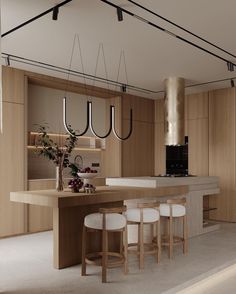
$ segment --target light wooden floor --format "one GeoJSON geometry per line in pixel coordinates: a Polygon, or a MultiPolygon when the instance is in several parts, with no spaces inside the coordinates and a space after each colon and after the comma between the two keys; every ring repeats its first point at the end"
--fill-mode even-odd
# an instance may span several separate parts
{"type": "MultiPolygon", "coordinates": [[[[66,293],[93,294],[93,293],[100,294],[120,293],[125,294],[178,293],[184,284],[189,286],[191,283],[203,278],[231,264],[236,264],[236,224],[223,224],[221,230],[191,239],[189,243],[189,254],[186,256],[182,255],[181,250],[176,250],[175,255],[175,259],[171,262],[167,257],[167,252],[163,252],[161,262],[158,266],[155,260],[152,256],[145,258],[145,268],[142,272],[138,268],[138,262],[135,256],[131,257],[129,263],[130,272],[128,276],[124,276],[121,269],[113,269],[109,271],[108,276],[109,283],[102,285],[100,277],[101,272],[100,268],[90,266],[88,269],[89,276],[83,277],[80,276],[81,267],[77,266],[61,270],[55,270],[52,266],[52,233],[48,232],[0,240],[0,293],[39,294],[62,294],[66,293]]],[[[236,279],[231,278],[231,290],[227,291],[227,287],[224,287],[224,293],[232,293],[232,282],[236,288],[236,279]]],[[[213,293],[211,292],[193,292],[196,293],[213,293]]]]}

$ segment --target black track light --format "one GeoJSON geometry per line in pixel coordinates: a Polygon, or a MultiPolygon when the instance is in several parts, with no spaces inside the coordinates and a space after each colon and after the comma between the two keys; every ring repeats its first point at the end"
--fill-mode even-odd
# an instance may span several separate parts
{"type": "Polygon", "coordinates": [[[6,66],[10,66],[10,59],[9,55],[5,58],[6,66]]]}
{"type": "Polygon", "coordinates": [[[124,83],[121,87],[121,91],[124,93],[126,93],[127,89],[126,85],[124,83]]]}
{"type": "Polygon", "coordinates": [[[231,86],[231,87],[235,87],[234,80],[232,79],[230,80],[231,86]]]}
{"type": "Polygon", "coordinates": [[[117,9],[117,13],[118,21],[123,21],[123,13],[121,8],[119,6],[117,9]]]}
{"type": "Polygon", "coordinates": [[[234,64],[232,62],[228,61],[227,63],[228,71],[232,72],[233,70],[234,72],[234,64]]]}
{"type": "Polygon", "coordinates": [[[53,9],[52,14],[52,18],[53,20],[57,20],[58,18],[59,11],[59,7],[57,6],[56,5],[53,9]]]}

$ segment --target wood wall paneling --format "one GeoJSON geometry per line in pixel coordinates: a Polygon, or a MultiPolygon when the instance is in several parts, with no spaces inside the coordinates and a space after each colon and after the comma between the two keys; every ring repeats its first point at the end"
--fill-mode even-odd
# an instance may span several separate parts
{"type": "Polygon", "coordinates": [[[202,92],[204,93],[200,93],[188,95],[187,94],[186,98],[185,111],[187,120],[188,119],[195,119],[208,118],[208,102],[209,104],[208,97],[208,92],[202,92]]]}
{"type": "Polygon", "coordinates": [[[155,175],[164,174],[166,173],[166,160],[165,143],[164,124],[163,122],[159,123],[155,123],[155,141],[154,145],[155,153],[155,171],[154,173],[155,175]]]}
{"type": "MultiPolygon", "coordinates": [[[[103,170],[104,176],[109,177],[120,177],[122,174],[122,159],[121,161],[122,153],[122,142],[118,140],[117,139],[114,135],[113,132],[111,135],[106,138],[106,146],[105,150],[102,155],[101,162],[101,163],[104,167],[103,170]]],[[[114,97],[106,100],[106,122],[107,130],[110,125],[110,105],[114,105],[115,107],[115,121],[117,133],[121,135],[122,125],[122,121],[121,117],[122,111],[122,104],[121,97],[114,97]]]]}
{"type": "Polygon", "coordinates": [[[155,114],[154,135],[154,155],[155,153],[154,162],[154,174],[156,175],[161,174],[165,174],[166,172],[166,158],[165,143],[164,122],[164,99],[160,99],[155,101],[155,114]]]}
{"type": "Polygon", "coordinates": [[[194,119],[188,120],[188,137],[189,141],[188,145],[189,159],[189,173],[194,175],[203,176],[208,176],[209,174],[209,154],[208,145],[209,147],[208,138],[208,118],[204,118],[206,119],[194,119]]]}
{"type": "MultiPolygon", "coordinates": [[[[133,176],[150,176],[154,174],[154,125],[151,123],[137,121],[133,121],[133,132],[130,138],[122,143],[122,176],[126,177],[133,176]]],[[[123,120],[123,128],[127,130],[129,127],[129,120],[123,120]]]]}
{"type": "Polygon", "coordinates": [[[2,66],[2,89],[3,101],[15,103],[19,103],[24,104],[25,102],[25,76],[23,71],[14,68],[2,66]]]}
{"type": "Polygon", "coordinates": [[[209,94],[209,156],[209,175],[220,176],[220,185],[221,193],[218,195],[210,198],[210,207],[217,207],[217,210],[211,211],[209,216],[213,219],[225,221],[236,221],[236,203],[235,174],[235,147],[236,149],[235,140],[235,88],[231,88],[227,89],[224,89],[212,91],[209,94]]]}
{"type": "MultiPolygon", "coordinates": [[[[30,233],[48,230],[51,230],[53,226],[53,213],[52,208],[33,205],[29,205],[28,210],[28,230],[30,233]]],[[[28,181],[28,191],[41,190],[54,189],[55,187],[55,180],[32,180],[28,181]]]]}
{"type": "Polygon", "coordinates": [[[127,98],[128,97],[122,99],[122,133],[125,137],[129,130],[130,116],[130,107],[133,111],[133,131],[131,137],[127,140],[122,142],[122,176],[126,177],[131,176],[150,176],[154,174],[154,101],[138,97],[134,98],[135,97],[127,98]]]}
{"type": "Polygon", "coordinates": [[[122,119],[129,120],[130,118],[130,110],[132,107],[133,111],[133,119],[134,121],[145,122],[153,123],[154,119],[154,101],[149,99],[146,99],[141,97],[129,96],[127,97],[123,96],[122,99],[122,119]]]}
{"type": "Polygon", "coordinates": [[[25,233],[27,229],[26,218],[26,205],[19,204],[10,202],[10,192],[13,191],[26,190],[25,167],[25,108],[24,110],[26,93],[25,90],[25,77],[22,71],[8,67],[2,67],[2,111],[3,115],[2,120],[2,132],[0,135],[0,176],[1,180],[0,191],[0,237],[2,237],[25,233]]]}
{"type": "Polygon", "coordinates": [[[0,135],[0,176],[1,180],[0,191],[0,237],[24,233],[26,232],[25,221],[25,205],[10,202],[10,191],[16,191],[25,190],[25,186],[24,169],[25,165],[24,158],[25,151],[24,128],[24,105],[22,104],[3,102],[3,131],[0,135]]]}

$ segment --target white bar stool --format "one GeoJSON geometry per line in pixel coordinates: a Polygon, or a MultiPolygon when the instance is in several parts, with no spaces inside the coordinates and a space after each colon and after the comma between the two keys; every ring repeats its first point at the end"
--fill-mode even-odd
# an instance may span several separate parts
{"type": "Polygon", "coordinates": [[[107,282],[107,269],[123,265],[124,267],[124,273],[127,274],[128,272],[127,255],[127,224],[126,217],[120,213],[126,212],[126,208],[124,205],[123,207],[113,208],[100,208],[99,213],[95,213],[87,215],[84,220],[83,232],[82,243],[82,267],[81,274],[82,276],[86,275],[86,264],[92,264],[102,266],[102,282],[107,282]],[[87,253],[86,245],[87,233],[89,232],[93,232],[96,231],[102,231],[102,251],[100,252],[87,253]],[[110,252],[108,249],[108,232],[120,232],[121,234],[122,245],[119,252],[110,252]]]}
{"type": "Polygon", "coordinates": [[[163,217],[167,218],[168,222],[168,235],[164,235],[162,239],[162,245],[164,246],[168,246],[169,250],[169,258],[173,258],[173,247],[174,245],[182,243],[183,245],[183,253],[186,254],[188,250],[187,245],[187,225],[186,204],[186,198],[182,198],[180,199],[170,199],[165,203],[160,204],[160,213],[161,217],[163,217]],[[174,236],[174,232],[173,223],[175,218],[181,218],[183,221],[183,237],[178,236],[174,236]]]}
{"type": "Polygon", "coordinates": [[[142,203],[138,204],[136,208],[127,209],[126,213],[127,221],[127,225],[138,225],[138,243],[129,243],[127,247],[132,247],[134,246],[138,248],[136,250],[129,249],[128,252],[135,254],[139,256],[139,268],[142,269],[144,268],[144,255],[151,254],[155,254],[158,262],[159,262],[161,253],[161,246],[160,223],[160,214],[159,209],[160,203],[156,202],[154,203],[142,203]],[[153,231],[155,226],[156,236],[156,242],[148,243],[144,243],[144,225],[151,224],[153,231]],[[149,247],[149,250],[146,250],[145,247],[149,247]],[[151,251],[150,249],[151,246],[151,251]]]}

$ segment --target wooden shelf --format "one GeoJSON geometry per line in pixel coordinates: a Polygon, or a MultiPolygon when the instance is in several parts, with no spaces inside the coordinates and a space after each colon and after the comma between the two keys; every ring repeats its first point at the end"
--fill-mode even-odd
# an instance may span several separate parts
{"type": "MultiPolygon", "coordinates": [[[[102,148],[88,148],[90,147],[86,148],[80,147],[76,147],[72,150],[84,151],[93,152],[98,152],[102,151],[102,148]]],[[[27,149],[36,149],[40,148],[38,149],[43,148],[39,146],[37,147],[33,145],[29,145],[28,144],[27,149]]],[[[65,149],[64,147],[63,149],[65,149]]]]}
{"type": "MultiPolygon", "coordinates": [[[[93,151],[98,152],[104,149],[105,149],[105,139],[100,139],[95,137],[89,136],[83,136],[78,138],[77,146],[73,149],[75,150],[82,151],[93,151]]],[[[65,139],[68,138],[68,134],[54,133],[48,133],[49,137],[52,137],[53,141],[57,143],[59,146],[63,146],[65,143],[65,139]]],[[[39,134],[41,133],[35,132],[29,132],[28,135],[28,144],[27,148],[30,149],[36,149],[37,142],[39,134]]]]}

